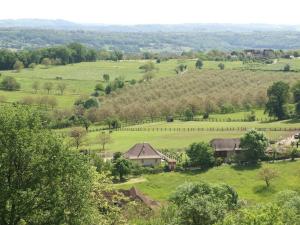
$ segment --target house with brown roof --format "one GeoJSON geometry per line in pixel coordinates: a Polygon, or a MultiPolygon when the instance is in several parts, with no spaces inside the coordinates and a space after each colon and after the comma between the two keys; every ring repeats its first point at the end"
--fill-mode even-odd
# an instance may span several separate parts
{"type": "Polygon", "coordinates": [[[240,139],[238,138],[234,138],[230,139],[214,139],[210,142],[215,151],[215,157],[220,157],[226,159],[224,160],[228,159],[235,154],[239,154],[240,153],[242,149],[240,147],[240,139]]]}
{"type": "Polygon", "coordinates": [[[167,162],[170,169],[170,170],[174,170],[176,165],[176,160],[172,159],[171,159],[152,147],[150,144],[146,143],[138,143],[128,150],[124,155],[124,157],[130,160],[143,166],[156,166],[160,165],[163,161],[167,162]]]}

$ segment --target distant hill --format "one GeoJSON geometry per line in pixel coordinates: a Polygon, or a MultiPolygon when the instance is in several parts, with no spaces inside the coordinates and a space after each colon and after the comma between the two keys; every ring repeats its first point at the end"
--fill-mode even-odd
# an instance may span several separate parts
{"type": "Polygon", "coordinates": [[[64,20],[56,20],[34,19],[18,19],[14,20],[10,19],[8,20],[0,20],[0,28],[16,27],[21,28],[28,28],[51,29],[66,29],[95,30],[103,32],[205,32],[220,32],[224,31],[239,32],[266,31],[300,31],[300,25],[279,25],[257,24],[238,24],[206,23],[184,24],[148,24],[144,25],[140,24],[136,25],[120,25],[98,24],[84,24],[76,23],[64,20]]]}
{"type": "Polygon", "coordinates": [[[130,26],[94,24],[80,24],[62,20],[18,19],[20,20],[0,20],[0,48],[23,49],[37,48],[64,44],[72,42],[78,42],[97,49],[105,48],[110,49],[116,48],[129,53],[135,53],[143,51],[166,52],[180,53],[185,50],[208,50],[212,49],[227,50],[238,50],[248,48],[260,49],[264,48],[281,49],[300,49],[300,26],[271,25],[259,24],[189,24],[167,25],[134,25],[130,26]]]}

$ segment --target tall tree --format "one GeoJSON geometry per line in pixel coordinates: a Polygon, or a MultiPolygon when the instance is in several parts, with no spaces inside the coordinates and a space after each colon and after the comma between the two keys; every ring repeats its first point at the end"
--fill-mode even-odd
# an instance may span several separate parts
{"type": "Polygon", "coordinates": [[[27,107],[15,106],[4,106],[0,108],[0,179],[0,225],[14,225],[23,224],[42,225],[51,224],[55,225],[64,224],[77,224],[79,225],[100,223],[100,215],[95,202],[91,197],[91,193],[96,190],[95,183],[96,174],[84,156],[76,155],[72,153],[62,145],[63,141],[50,131],[43,126],[38,112],[31,110],[27,107]]]}
{"type": "Polygon", "coordinates": [[[280,82],[276,82],[271,86],[269,87],[267,92],[268,100],[265,111],[271,116],[275,116],[276,117],[280,120],[284,119],[288,117],[287,106],[288,101],[289,97],[289,86],[286,82],[278,81],[280,82]]]}

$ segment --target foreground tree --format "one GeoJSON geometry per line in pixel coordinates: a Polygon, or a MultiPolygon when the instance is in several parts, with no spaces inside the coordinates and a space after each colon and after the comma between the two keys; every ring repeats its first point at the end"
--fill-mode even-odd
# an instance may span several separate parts
{"type": "Polygon", "coordinates": [[[240,147],[243,149],[244,160],[252,163],[256,163],[265,156],[265,152],[269,144],[268,140],[264,134],[255,130],[248,131],[241,139],[240,147]]]}
{"type": "MultiPolygon", "coordinates": [[[[97,224],[101,223],[101,216],[97,208],[97,204],[104,200],[104,198],[97,198],[93,199],[91,193],[98,189],[95,179],[100,179],[83,156],[71,154],[61,143],[64,141],[57,137],[50,131],[42,126],[39,113],[28,108],[19,106],[15,107],[10,106],[0,107],[0,181],[0,225],[10,225],[29,224],[33,225],[50,224],[56,225],[63,224],[76,224],[80,225],[89,224],[97,224]]],[[[92,195],[100,197],[100,192],[96,191],[97,195],[92,195]]]]}
{"type": "Polygon", "coordinates": [[[207,143],[201,142],[199,143],[194,143],[186,150],[186,154],[188,155],[190,162],[192,166],[199,166],[204,169],[208,168],[214,165],[214,161],[215,161],[212,147],[207,143]]]}
{"type": "Polygon", "coordinates": [[[268,116],[274,116],[278,118],[280,120],[288,118],[287,105],[289,97],[289,85],[284,82],[280,81],[275,83],[270,87],[269,87],[267,92],[268,100],[265,111],[270,115],[268,116]]]}
{"type": "Polygon", "coordinates": [[[187,183],[178,187],[173,195],[172,195],[170,200],[177,206],[179,210],[178,215],[180,222],[179,224],[192,225],[210,225],[222,220],[228,212],[236,208],[238,199],[238,196],[234,189],[227,185],[212,185],[205,183],[187,183]]]}

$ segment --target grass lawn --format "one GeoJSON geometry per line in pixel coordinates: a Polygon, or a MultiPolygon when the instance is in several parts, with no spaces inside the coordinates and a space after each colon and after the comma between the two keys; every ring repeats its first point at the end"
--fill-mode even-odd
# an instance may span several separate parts
{"type": "Polygon", "coordinates": [[[152,198],[161,201],[166,201],[170,195],[177,187],[185,182],[196,182],[203,181],[213,183],[225,183],[235,188],[239,195],[239,199],[244,199],[250,202],[267,202],[272,199],[277,192],[288,189],[293,190],[300,191],[300,161],[292,162],[287,161],[273,164],[263,163],[261,167],[243,167],[237,168],[227,165],[216,167],[204,172],[190,172],[184,173],[174,172],[151,175],[146,175],[141,178],[139,182],[117,185],[115,186],[119,188],[131,188],[133,185],[152,198]],[[258,173],[261,168],[262,167],[268,167],[272,168],[278,172],[279,177],[271,181],[271,187],[267,189],[264,182],[258,178],[258,173]]]}

